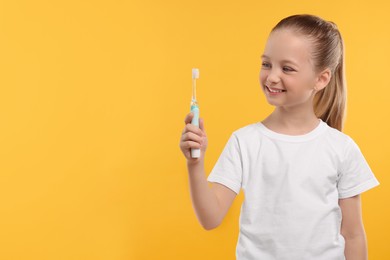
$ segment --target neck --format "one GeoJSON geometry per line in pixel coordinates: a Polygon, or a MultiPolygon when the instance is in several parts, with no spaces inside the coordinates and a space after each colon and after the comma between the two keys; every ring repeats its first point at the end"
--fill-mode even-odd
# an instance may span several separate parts
{"type": "Polygon", "coordinates": [[[316,116],[312,105],[309,101],[308,104],[303,105],[303,104],[295,106],[288,107],[282,106],[277,106],[275,109],[263,122],[268,128],[277,132],[294,135],[299,134],[303,134],[308,132],[318,126],[319,120],[316,116]]]}
{"type": "Polygon", "coordinates": [[[318,122],[318,119],[314,112],[314,111],[313,107],[308,108],[296,107],[276,107],[271,116],[276,122],[279,122],[279,124],[284,126],[288,128],[297,128],[313,124],[313,122],[318,122]]]}

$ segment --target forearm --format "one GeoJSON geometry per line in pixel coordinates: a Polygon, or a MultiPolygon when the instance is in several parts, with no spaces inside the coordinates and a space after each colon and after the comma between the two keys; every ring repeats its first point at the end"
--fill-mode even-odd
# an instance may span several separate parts
{"type": "Polygon", "coordinates": [[[220,215],[218,201],[216,195],[208,185],[207,180],[205,176],[204,166],[204,162],[196,164],[191,164],[187,163],[187,165],[189,176],[189,180],[191,197],[194,209],[197,217],[199,221],[204,228],[208,230],[214,228],[219,225],[220,219],[219,221],[220,215]]]}
{"type": "Polygon", "coordinates": [[[351,238],[345,238],[345,243],[346,241],[345,248],[345,254],[346,260],[368,260],[367,245],[365,233],[361,235],[351,238]]]}

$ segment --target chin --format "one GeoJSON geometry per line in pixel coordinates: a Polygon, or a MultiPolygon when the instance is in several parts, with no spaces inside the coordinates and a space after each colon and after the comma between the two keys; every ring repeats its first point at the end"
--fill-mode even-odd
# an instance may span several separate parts
{"type": "Polygon", "coordinates": [[[266,97],[266,99],[268,103],[269,104],[273,106],[283,106],[286,105],[282,102],[270,99],[271,98],[266,97]]]}

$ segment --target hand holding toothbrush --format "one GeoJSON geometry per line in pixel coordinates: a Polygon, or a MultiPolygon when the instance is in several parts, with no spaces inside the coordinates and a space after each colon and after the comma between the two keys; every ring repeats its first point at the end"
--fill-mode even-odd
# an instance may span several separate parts
{"type": "Polygon", "coordinates": [[[206,151],[208,143],[206,132],[204,127],[204,123],[203,118],[199,118],[199,128],[191,123],[194,117],[194,113],[190,111],[187,115],[184,121],[185,123],[185,127],[182,132],[180,143],[180,147],[183,153],[186,158],[188,163],[197,163],[204,159],[204,155],[206,151]],[[200,149],[200,157],[194,159],[191,155],[191,149],[200,149]]]}
{"type": "MultiPolygon", "coordinates": [[[[187,121],[190,115],[191,121],[191,125],[190,129],[184,130],[183,133],[184,134],[189,131],[195,131],[194,133],[198,132],[198,135],[202,137],[203,133],[198,131],[200,130],[194,130],[197,128],[199,129],[200,121],[202,121],[202,126],[201,131],[203,130],[203,120],[199,120],[199,107],[196,98],[196,81],[199,77],[199,69],[193,67],[192,72],[192,79],[193,85],[192,91],[191,108],[190,106],[191,112],[187,116],[184,123],[188,124],[187,121]]],[[[191,161],[198,161],[196,160],[192,160],[193,157],[194,159],[202,157],[202,155],[200,147],[194,146],[187,142],[188,139],[190,143],[194,141],[189,139],[188,137],[183,137],[187,139],[184,139],[184,141],[182,136],[182,142],[183,142],[187,141],[186,145],[190,148],[190,157],[187,156],[184,150],[183,149],[185,149],[185,147],[181,148],[183,152],[187,158],[187,159],[191,158],[190,162],[191,161]]],[[[179,146],[182,147],[182,144],[179,146]]]]}

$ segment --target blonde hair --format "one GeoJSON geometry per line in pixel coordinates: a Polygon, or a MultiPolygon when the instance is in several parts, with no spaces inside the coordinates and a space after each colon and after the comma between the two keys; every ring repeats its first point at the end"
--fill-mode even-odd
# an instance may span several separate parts
{"type": "Polygon", "coordinates": [[[315,71],[319,72],[326,68],[331,69],[331,78],[327,86],[316,93],[313,100],[314,111],[316,115],[332,127],[342,131],[344,126],[344,119],[346,115],[347,92],[345,72],[344,45],[343,40],[335,22],[325,20],[317,16],[308,14],[301,14],[287,17],[281,20],[271,31],[271,33],[277,30],[284,29],[289,29],[303,36],[307,37],[313,46],[311,56],[315,71]]]}

